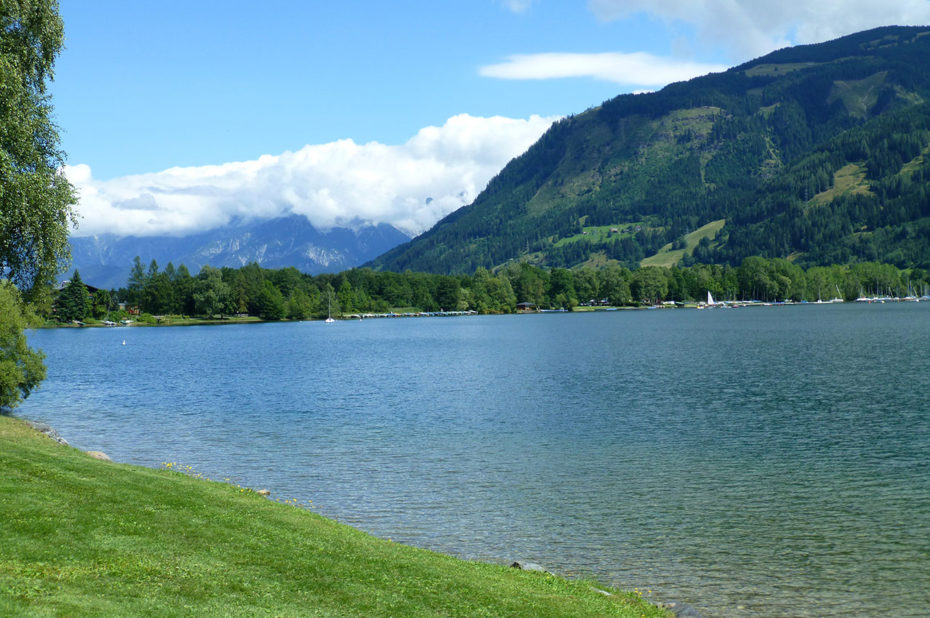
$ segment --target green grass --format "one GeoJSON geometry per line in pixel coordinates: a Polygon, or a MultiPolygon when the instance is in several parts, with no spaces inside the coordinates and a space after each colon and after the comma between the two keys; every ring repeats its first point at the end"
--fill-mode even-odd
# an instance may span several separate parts
{"type": "Polygon", "coordinates": [[[98,461],[77,450],[59,445],[16,419],[0,416],[0,615],[129,615],[516,616],[662,616],[668,614],[627,592],[608,597],[590,589],[590,582],[575,581],[488,564],[470,562],[381,540],[298,507],[275,502],[230,484],[195,479],[182,473],[98,461]]]}
{"type": "Polygon", "coordinates": [[[853,116],[860,118],[866,118],[871,107],[876,103],[887,76],[887,71],[882,71],[860,80],[836,80],[826,103],[831,104],[837,100],[841,100],[849,113],[853,116]]]}
{"type": "Polygon", "coordinates": [[[829,189],[816,195],[809,202],[813,204],[828,204],[835,198],[844,195],[872,195],[869,186],[864,165],[854,163],[850,163],[835,172],[833,186],[829,189]]]}
{"type": "Polygon", "coordinates": [[[615,237],[630,237],[636,234],[637,228],[647,227],[646,222],[638,222],[634,223],[628,223],[598,226],[582,226],[583,233],[581,233],[559,239],[553,246],[558,247],[568,244],[578,242],[585,242],[593,244],[603,244],[615,237]],[[616,228],[617,232],[610,232],[616,228]]]}
{"type": "Polygon", "coordinates": [[[713,240],[725,224],[726,219],[722,219],[713,221],[684,236],[686,245],[684,249],[673,250],[671,242],[662,247],[655,255],[647,257],[640,262],[641,266],[656,266],[669,268],[677,264],[685,254],[691,254],[702,239],[706,237],[713,240]]]}
{"type": "Polygon", "coordinates": [[[923,165],[926,156],[930,155],[930,145],[922,150],[920,154],[909,162],[905,163],[898,175],[900,175],[909,178],[913,173],[923,165]]]}
{"type": "Polygon", "coordinates": [[[762,76],[778,76],[798,70],[802,70],[819,65],[823,63],[811,62],[801,62],[799,63],[758,64],[744,71],[745,75],[749,77],[762,76]]]}
{"type": "Polygon", "coordinates": [[[615,265],[620,263],[616,260],[607,258],[606,254],[602,251],[590,253],[588,259],[584,262],[575,268],[603,268],[611,264],[615,265]]]}

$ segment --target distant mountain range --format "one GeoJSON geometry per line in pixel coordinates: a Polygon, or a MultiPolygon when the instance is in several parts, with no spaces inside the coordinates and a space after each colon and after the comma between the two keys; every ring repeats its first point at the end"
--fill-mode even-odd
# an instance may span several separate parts
{"type": "Polygon", "coordinates": [[[930,27],[883,27],[820,44],[783,49],[723,72],[669,85],[659,92],[620,96],[555,124],[524,154],[512,160],[471,204],[450,214],[425,233],[370,262],[375,269],[471,274],[478,266],[492,268],[517,259],[552,268],[604,263],[674,265],[696,261],[737,264],[750,255],[787,258],[805,266],[879,260],[904,268],[930,268],[930,27]]]}
{"type": "Polygon", "coordinates": [[[408,240],[409,236],[387,224],[361,226],[356,229],[336,228],[325,231],[318,230],[303,216],[294,215],[277,219],[235,223],[228,226],[185,237],[120,237],[109,235],[71,238],[72,266],[61,276],[67,280],[76,268],[86,284],[114,290],[125,286],[135,256],[139,256],[146,267],[154,259],[162,269],[170,262],[177,266],[184,264],[195,276],[203,265],[238,268],[252,262],[267,268],[295,267],[300,271],[312,274],[342,271],[359,265],[408,240]]]}

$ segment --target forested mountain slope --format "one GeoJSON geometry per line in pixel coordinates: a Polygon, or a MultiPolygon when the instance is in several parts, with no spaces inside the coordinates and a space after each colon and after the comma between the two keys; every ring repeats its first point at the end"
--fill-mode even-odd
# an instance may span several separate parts
{"type": "Polygon", "coordinates": [[[653,254],[680,250],[670,261],[738,263],[746,256],[787,257],[805,265],[880,260],[902,267],[930,266],[930,27],[884,27],[820,44],[783,49],[724,72],[670,85],[655,94],[623,95],[557,123],[523,155],[511,161],[472,204],[449,215],[429,231],[370,263],[378,269],[470,274],[477,266],[494,267],[515,259],[562,267],[613,260],[632,267],[653,254]]]}

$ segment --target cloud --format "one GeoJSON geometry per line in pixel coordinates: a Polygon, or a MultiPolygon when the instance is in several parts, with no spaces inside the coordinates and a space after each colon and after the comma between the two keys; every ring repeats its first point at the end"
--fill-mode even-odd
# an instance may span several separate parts
{"type": "Polygon", "coordinates": [[[172,168],[161,172],[129,176],[103,181],[94,180],[90,166],[82,164],[66,167],[66,174],[81,194],[78,209],[82,219],[74,235],[83,236],[111,233],[123,236],[184,235],[221,226],[236,218],[269,218],[299,213],[320,229],[364,223],[389,223],[410,234],[421,233],[447,214],[472,201],[509,160],[525,151],[555,120],[534,115],[525,120],[499,117],[482,118],[464,114],[452,117],[443,125],[423,128],[403,145],[358,144],[348,139],[320,145],[308,145],[294,152],[262,156],[256,160],[201,167],[172,168]]]}
{"type": "Polygon", "coordinates": [[[545,53],[509,56],[505,62],[481,67],[478,72],[483,76],[504,79],[545,79],[579,77],[589,77],[624,85],[647,86],[663,86],[669,83],[686,80],[701,75],[727,69],[724,65],[707,64],[663,58],[643,52],[625,53],[606,52],[602,53],[545,53]]]}
{"type": "Polygon", "coordinates": [[[502,0],[502,4],[506,8],[512,12],[517,13],[522,13],[526,11],[530,6],[532,4],[532,0],[502,0]]]}
{"type": "Polygon", "coordinates": [[[821,42],[859,31],[885,25],[924,25],[930,23],[930,3],[925,0],[824,0],[818,3],[807,0],[782,0],[778,2],[740,2],[736,0],[589,0],[589,8],[602,21],[622,20],[635,14],[644,13],[664,20],[683,22],[694,26],[700,41],[706,46],[725,46],[741,61],[793,44],[805,44],[821,42]]]}

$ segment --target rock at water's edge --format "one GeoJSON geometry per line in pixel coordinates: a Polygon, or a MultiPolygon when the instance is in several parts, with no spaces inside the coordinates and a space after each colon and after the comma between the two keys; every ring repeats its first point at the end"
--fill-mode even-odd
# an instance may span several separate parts
{"type": "Polygon", "coordinates": [[[44,434],[53,440],[63,445],[68,446],[68,442],[54,429],[50,426],[44,423],[32,421],[26,421],[32,428],[44,434]]]}
{"type": "Polygon", "coordinates": [[[88,451],[85,453],[94,458],[103,461],[111,462],[113,460],[103,452],[99,451],[88,451]]]}
{"type": "Polygon", "coordinates": [[[523,570],[532,571],[542,572],[551,575],[555,575],[549,571],[542,566],[538,564],[530,562],[515,561],[515,562],[511,564],[511,567],[523,570]]]}
{"type": "Polygon", "coordinates": [[[674,602],[668,602],[666,603],[658,603],[657,606],[663,609],[671,611],[676,618],[702,618],[701,612],[690,606],[682,603],[674,602]]]}

